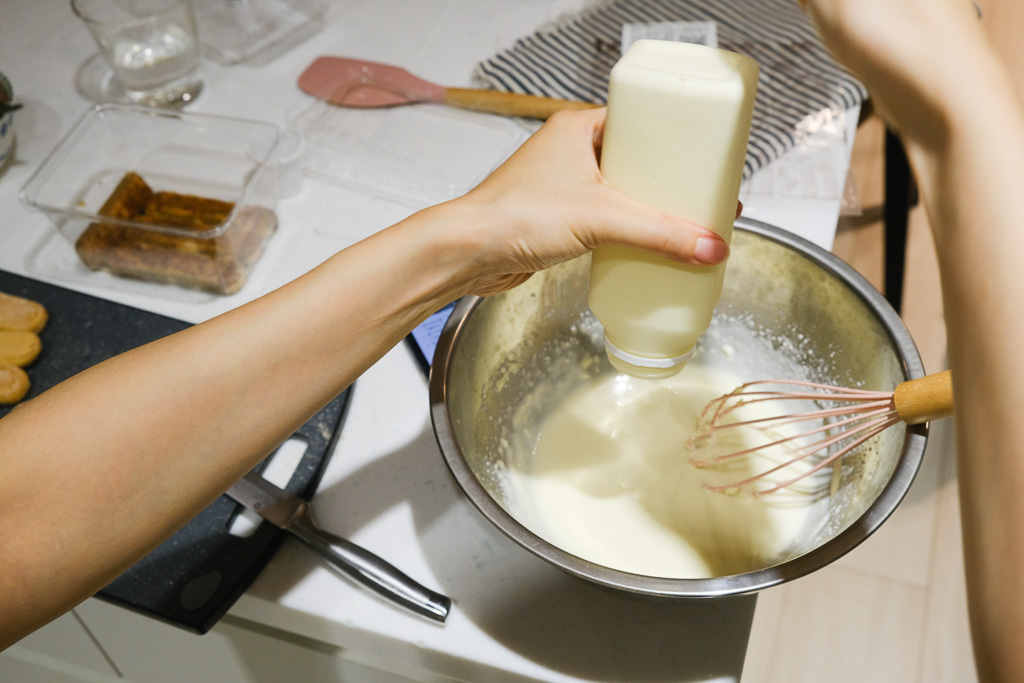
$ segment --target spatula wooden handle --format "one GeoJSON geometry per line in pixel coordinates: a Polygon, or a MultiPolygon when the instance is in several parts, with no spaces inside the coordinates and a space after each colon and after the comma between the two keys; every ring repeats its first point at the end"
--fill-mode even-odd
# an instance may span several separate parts
{"type": "Polygon", "coordinates": [[[895,407],[901,419],[908,424],[915,425],[950,416],[953,412],[952,372],[948,370],[943,372],[904,382],[897,386],[894,393],[895,407]]]}
{"type": "Polygon", "coordinates": [[[586,102],[566,100],[480,89],[445,88],[444,104],[480,111],[504,115],[546,119],[560,109],[588,109],[600,107],[601,105],[586,102]]]}

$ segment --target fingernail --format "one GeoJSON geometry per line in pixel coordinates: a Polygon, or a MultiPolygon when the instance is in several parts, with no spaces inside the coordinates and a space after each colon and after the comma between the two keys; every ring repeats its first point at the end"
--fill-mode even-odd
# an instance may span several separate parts
{"type": "Polygon", "coordinates": [[[698,262],[711,265],[720,263],[726,260],[729,255],[729,245],[724,240],[707,237],[702,237],[697,239],[693,255],[694,259],[698,262]]]}

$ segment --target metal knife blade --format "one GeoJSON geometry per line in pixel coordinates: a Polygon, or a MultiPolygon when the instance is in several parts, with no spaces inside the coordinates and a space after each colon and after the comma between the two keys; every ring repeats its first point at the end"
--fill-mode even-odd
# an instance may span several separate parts
{"type": "Polygon", "coordinates": [[[351,579],[379,596],[435,621],[444,622],[450,610],[451,600],[446,596],[426,588],[378,556],[352,542],[325,531],[316,525],[309,503],[297,496],[281,489],[254,472],[250,472],[227,491],[227,495],[275,525],[290,532],[321,556],[333,570],[351,579]]]}
{"type": "Polygon", "coordinates": [[[280,528],[287,529],[306,511],[308,504],[305,500],[278,487],[254,472],[249,472],[231,487],[227,493],[230,497],[280,528]]]}

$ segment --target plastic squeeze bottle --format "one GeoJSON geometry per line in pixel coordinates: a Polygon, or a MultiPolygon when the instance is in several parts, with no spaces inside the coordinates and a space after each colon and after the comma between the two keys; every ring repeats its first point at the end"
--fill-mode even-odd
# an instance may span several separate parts
{"type": "MultiPolygon", "coordinates": [[[[666,41],[642,40],[634,43],[611,70],[607,118],[601,155],[601,170],[611,185],[635,200],[708,228],[730,242],[750,129],[759,68],[754,60],[735,53],[699,45],[666,41]]],[[[628,247],[601,247],[593,251],[589,298],[590,308],[605,329],[605,345],[611,365],[632,376],[655,378],[671,376],[681,370],[693,354],[698,338],[708,327],[720,294],[726,265],[691,266],[628,247]]]]}

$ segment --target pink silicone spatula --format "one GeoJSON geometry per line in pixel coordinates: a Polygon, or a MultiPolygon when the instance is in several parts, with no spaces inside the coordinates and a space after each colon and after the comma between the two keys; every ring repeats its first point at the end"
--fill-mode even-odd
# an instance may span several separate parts
{"type": "Polygon", "coordinates": [[[378,108],[428,102],[437,103],[496,114],[544,119],[560,109],[587,109],[602,106],[590,103],[479,89],[445,87],[422,79],[401,68],[369,61],[332,56],[321,56],[314,61],[299,78],[299,86],[304,92],[337,106],[360,108],[378,108]]]}

